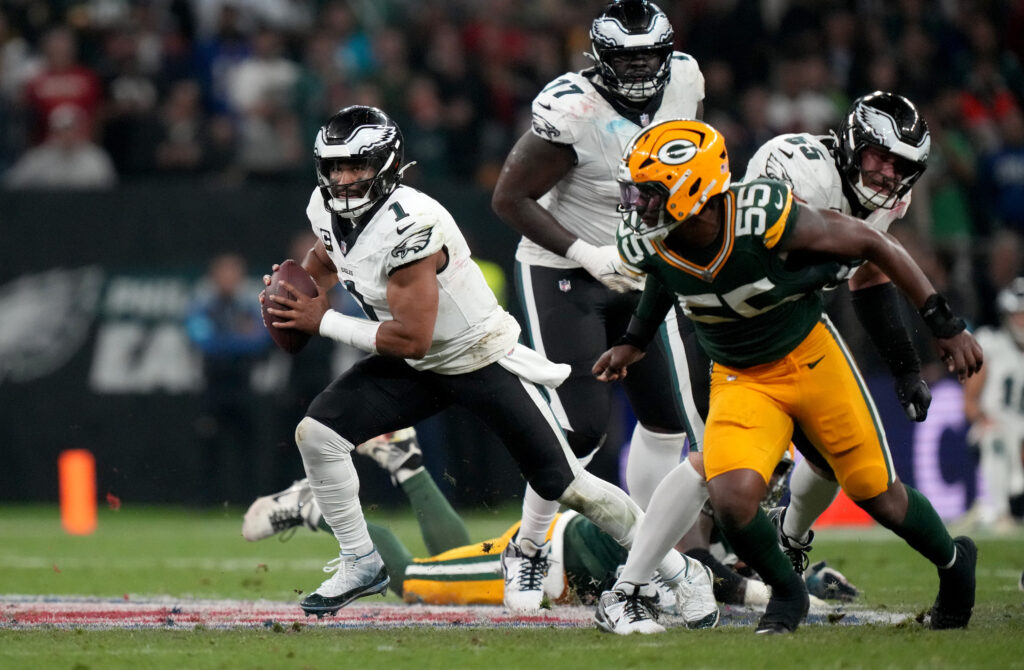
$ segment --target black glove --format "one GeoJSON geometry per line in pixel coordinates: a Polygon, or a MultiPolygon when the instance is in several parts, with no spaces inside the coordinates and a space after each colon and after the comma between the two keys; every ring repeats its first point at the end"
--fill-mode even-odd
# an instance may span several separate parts
{"type": "Polygon", "coordinates": [[[898,399],[903,408],[909,420],[920,422],[925,420],[931,401],[931,394],[927,384],[918,373],[912,372],[898,376],[895,381],[895,386],[898,399]]]}

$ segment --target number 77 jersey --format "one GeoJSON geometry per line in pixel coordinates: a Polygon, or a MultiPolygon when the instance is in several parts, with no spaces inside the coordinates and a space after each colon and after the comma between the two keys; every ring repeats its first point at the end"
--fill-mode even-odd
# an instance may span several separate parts
{"type": "Polygon", "coordinates": [[[777,360],[792,351],[822,317],[823,302],[819,288],[843,275],[847,267],[838,262],[797,263],[778,247],[796,228],[799,207],[788,185],[771,179],[735,184],[723,195],[725,224],[721,236],[709,247],[683,255],[667,247],[665,240],[642,239],[623,224],[619,228],[617,238],[619,253],[630,268],[648,275],[644,298],[638,310],[659,301],[649,299],[648,293],[673,292],[686,315],[693,321],[698,338],[712,360],[734,367],[747,367],[777,360]]]}

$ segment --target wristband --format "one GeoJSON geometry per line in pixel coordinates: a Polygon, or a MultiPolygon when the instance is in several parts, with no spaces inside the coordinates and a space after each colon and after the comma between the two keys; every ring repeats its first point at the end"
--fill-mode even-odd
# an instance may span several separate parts
{"type": "Polygon", "coordinates": [[[332,309],[324,314],[319,327],[320,335],[374,354],[378,353],[376,346],[376,336],[381,324],[377,322],[343,315],[332,309]]]}
{"type": "Polygon", "coordinates": [[[943,339],[952,337],[965,330],[966,324],[964,320],[954,315],[944,297],[937,293],[929,296],[924,305],[919,311],[925,323],[936,338],[943,339]]]}

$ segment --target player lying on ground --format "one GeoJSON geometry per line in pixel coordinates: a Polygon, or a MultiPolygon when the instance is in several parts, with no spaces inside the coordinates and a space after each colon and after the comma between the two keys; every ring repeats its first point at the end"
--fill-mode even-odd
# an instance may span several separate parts
{"type": "MultiPolygon", "coordinates": [[[[391,576],[390,588],[407,602],[446,605],[502,605],[504,586],[500,563],[501,554],[520,527],[518,522],[497,538],[471,543],[465,523],[444,497],[423,463],[414,429],[404,429],[389,435],[382,435],[356,447],[355,452],[370,457],[388,473],[409,500],[430,558],[415,558],[388,528],[368,522],[369,532],[391,576]]],[[[572,511],[559,515],[547,530],[546,541],[551,543],[550,569],[542,577],[540,587],[546,600],[553,603],[592,602],[613,583],[627,551],[588,520],[572,511]]],[[[254,542],[297,527],[331,532],[320,513],[306,480],[300,480],[282,492],[257,498],[246,513],[241,532],[246,539],[254,542]]],[[[667,584],[658,580],[659,612],[679,613],[675,595],[667,584]]],[[[740,577],[747,584],[747,604],[762,605],[767,602],[767,590],[761,582],[740,577]]],[[[681,610],[684,621],[699,621],[706,613],[706,606],[681,610]]],[[[704,580],[706,573],[702,570],[690,577],[704,580]]]]}
{"type": "MultiPolygon", "coordinates": [[[[951,538],[928,500],[896,478],[881,421],[844,344],[824,314],[820,288],[848,274],[847,262],[871,260],[907,295],[931,331],[944,363],[962,381],[982,368],[982,350],[906,251],[888,236],[847,215],[798,205],[786,183],[762,179],[731,186],[725,140],[709,125],[694,121],[667,121],[640,131],[622,161],[624,223],[619,240],[621,257],[647,277],[643,298],[621,343],[606,352],[593,369],[599,379],[613,381],[625,375],[630,364],[639,359],[666,311],[679,301],[695,325],[702,346],[714,362],[704,453],[709,495],[720,527],[737,555],[773,588],[769,604],[756,629],[760,633],[794,632],[808,610],[807,588],[777,544],[777,531],[759,505],[772,472],[798,425],[828,465],[849,497],[938,567],[940,590],[929,616],[932,628],[966,627],[974,605],[976,548],[969,537],[951,538]]],[[[622,580],[601,598],[596,616],[599,627],[614,632],[657,632],[661,629],[645,615],[649,584],[622,580]]]]}
{"type": "MultiPolygon", "coordinates": [[[[519,527],[518,522],[497,538],[471,544],[465,524],[438,489],[431,475],[424,468],[414,429],[406,429],[378,437],[356,447],[355,452],[372,458],[407,496],[431,558],[414,558],[388,528],[368,522],[368,529],[392,577],[390,588],[406,601],[445,605],[483,604],[502,605],[504,584],[500,568],[500,554],[519,527]]],[[[541,581],[542,596],[552,603],[590,602],[613,584],[627,552],[589,521],[571,511],[558,516],[547,531],[547,541],[551,542],[551,568],[541,581]]],[[[256,499],[245,515],[241,532],[248,541],[257,541],[300,526],[329,532],[305,479],[281,492],[256,499]]],[[[736,605],[765,606],[769,592],[762,582],[733,572],[735,589],[724,593],[723,602],[736,605]]],[[[845,594],[855,594],[841,574],[823,565],[808,580],[809,588],[822,584],[843,584],[845,594]]],[[[663,582],[657,582],[659,612],[677,613],[677,603],[663,582]]],[[[716,580],[716,595],[724,580],[716,580]]],[[[831,593],[839,594],[834,585],[831,593]]],[[[827,608],[823,601],[817,607],[827,608]]]]}

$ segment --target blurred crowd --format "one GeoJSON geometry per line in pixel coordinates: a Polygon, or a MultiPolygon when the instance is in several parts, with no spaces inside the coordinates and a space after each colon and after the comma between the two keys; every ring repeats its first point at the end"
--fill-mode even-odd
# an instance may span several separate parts
{"type": "MultiPolygon", "coordinates": [[[[0,0],[0,177],[7,188],[108,188],[120,182],[182,175],[220,185],[311,175],[310,147],[317,127],[337,108],[356,103],[381,106],[397,119],[407,138],[407,157],[419,163],[410,178],[421,184],[453,181],[489,190],[510,147],[528,125],[531,100],[543,85],[565,71],[587,68],[588,29],[604,1],[515,0],[0,0]]],[[[877,88],[905,94],[918,104],[931,127],[933,155],[900,234],[937,283],[977,323],[996,323],[993,293],[1022,271],[1024,214],[1024,0],[663,0],[660,4],[674,23],[678,48],[696,57],[706,78],[705,119],[725,133],[735,173],[742,174],[748,158],[762,142],[783,131],[825,132],[836,126],[851,99],[877,88]]]]}

